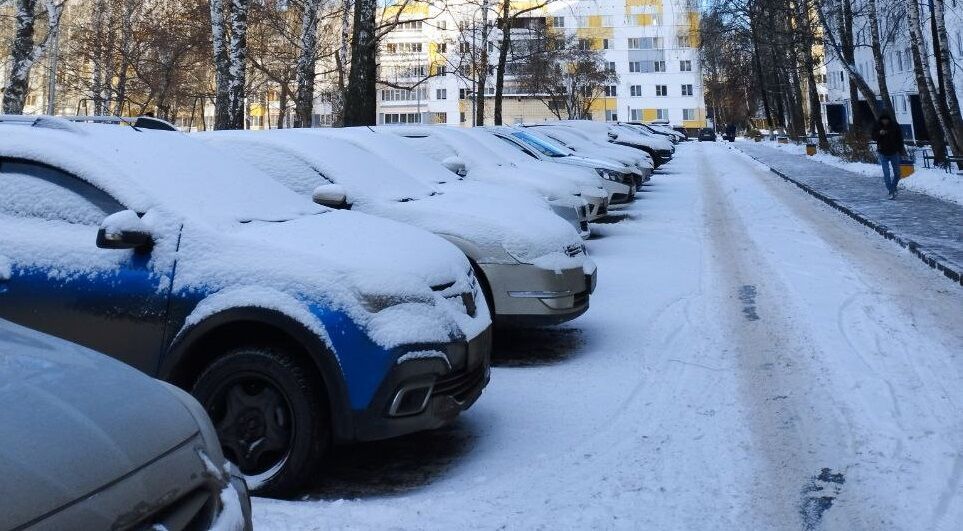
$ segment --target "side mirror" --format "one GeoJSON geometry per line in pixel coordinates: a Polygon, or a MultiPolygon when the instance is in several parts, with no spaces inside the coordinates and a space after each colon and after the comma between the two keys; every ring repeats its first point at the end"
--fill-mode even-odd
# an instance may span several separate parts
{"type": "Polygon", "coordinates": [[[312,194],[312,200],[317,204],[331,208],[340,209],[349,208],[346,191],[341,185],[333,184],[324,184],[315,188],[312,194]]]}
{"type": "Polygon", "coordinates": [[[465,177],[468,173],[467,166],[463,159],[453,156],[445,159],[442,164],[445,168],[454,173],[460,177],[465,177]]]}
{"type": "Polygon", "coordinates": [[[153,238],[149,229],[135,212],[131,210],[125,210],[110,215],[104,219],[98,231],[96,242],[97,247],[107,249],[143,249],[150,248],[153,244],[153,238]]]}

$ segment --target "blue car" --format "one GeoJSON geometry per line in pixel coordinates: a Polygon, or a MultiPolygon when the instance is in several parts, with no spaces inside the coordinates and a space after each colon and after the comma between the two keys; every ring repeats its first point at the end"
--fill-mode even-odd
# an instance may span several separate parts
{"type": "Polygon", "coordinates": [[[321,457],[332,444],[385,438],[446,425],[477,399],[489,379],[490,317],[467,259],[457,248],[438,237],[406,225],[350,211],[329,209],[311,202],[222,152],[147,118],[121,125],[93,124],[48,117],[2,117],[0,127],[0,317],[93,348],[191,392],[211,415],[226,458],[237,466],[256,494],[288,496],[316,472],[321,457]]]}

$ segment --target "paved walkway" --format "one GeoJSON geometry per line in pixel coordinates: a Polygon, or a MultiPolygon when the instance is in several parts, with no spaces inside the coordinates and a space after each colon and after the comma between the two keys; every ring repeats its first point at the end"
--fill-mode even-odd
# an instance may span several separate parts
{"type": "Polygon", "coordinates": [[[774,172],[827,203],[910,250],[929,265],[941,271],[954,281],[963,282],[963,206],[926,195],[901,189],[898,199],[894,201],[887,200],[881,176],[871,177],[846,171],[796,154],[786,153],[760,143],[738,142],[736,146],[751,157],[768,166],[774,172]]]}

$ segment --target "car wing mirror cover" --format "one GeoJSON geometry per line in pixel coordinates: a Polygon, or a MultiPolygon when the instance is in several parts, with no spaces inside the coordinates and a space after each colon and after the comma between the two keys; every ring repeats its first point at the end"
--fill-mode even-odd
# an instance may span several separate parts
{"type": "Polygon", "coordinates": [[[317,204],[331,208],[340,209],[348,208],[349,204],[346,191],[343,186],[336,184],[324,184],[315,188],[312,194],[312,200],[317,204]]]}
{"type": "Polygon", "coordinates": [[[456,156],[450,156],[443,160],[442,164],[445,168],[459,176],[462,177],[466,176],[468,172],[467,165],[464,160],[456,156]]]}
{"type": "Polygon", "coordinates": [[[137,213],[132,210],[122,210],[106,217],[101,224],[97,234],[96,244],[98,248],[111,249],[127,249],[150,248],[153,244],[153,237],[150,230],[137,213]]]}

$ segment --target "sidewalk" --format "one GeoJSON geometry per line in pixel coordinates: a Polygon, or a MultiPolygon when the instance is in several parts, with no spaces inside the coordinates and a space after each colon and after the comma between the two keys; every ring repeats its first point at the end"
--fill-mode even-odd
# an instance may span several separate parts
{"type": "Polygon", "coordinates": [[[768,167],[774,172],[816,197],[911,251],[929,265],[959,283],[963,283],[963,206],[926,195],[901,189],[898,198],[893,201],[888,200],[881,173],[875,178],[850,172],[797,155],[781,152],[762,143],[738,142],[734,146],[768,167]]]}

